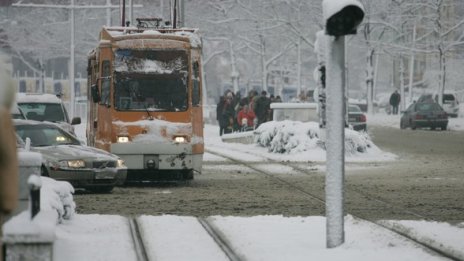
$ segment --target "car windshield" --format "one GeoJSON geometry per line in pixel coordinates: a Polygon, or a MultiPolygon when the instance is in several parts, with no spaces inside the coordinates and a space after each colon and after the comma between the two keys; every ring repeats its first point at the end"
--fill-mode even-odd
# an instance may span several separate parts
{"type": "Polygon", "coordinates": [[[21,109],[25,115],[27,119],[40,121],[61,122],[66,122],[66,120],[62,106],[58,103],[18,103],[18,105],[21,109]]]}
{"type": "Polygon", "coordinates": [[[358,106],[354,106],[350,105],[348,108],[348,111],[351,112],[361,112],[361,110],[358,106]]]}
{"type": "Polygon", "coordinates": [[[114,69],[115,67],[115,83],[114,104],[116,109],[122,111],[185,111],[187,108],[188,94],[187,90],[188,70],[187,55],[186,51],[180,50],[165,51],[153,50],[140,50],[138,51],[123,49],[116,51],[114,69]]]}
{"type": "Polygon", "coordinates": [[[36,125],[16,125],[16,133],[24,140],[29,137],[31,141],[31,146],[38,147],[45,146],[68,145],[80,145],[80,142],[75,138],[66,132],[55,126],[38,124],[36,125]]]}

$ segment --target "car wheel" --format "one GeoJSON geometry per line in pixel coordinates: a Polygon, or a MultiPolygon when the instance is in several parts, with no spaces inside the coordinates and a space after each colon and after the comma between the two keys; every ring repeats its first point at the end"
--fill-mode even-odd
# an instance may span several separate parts
{"type": "Polygon", "coordinates": [[[412,130],[416,130],[417,126],[412,122],[410,122],[410,125],[412,130]]]}
{"type": "Polygon", "coordinates": [[[401,121],[400,122],[400,129],[405,129],[406,128],[404,123],[401,121]]]}
{"type": "Polygon", "coordinates": [[[100,193],[108,193],[112,191],[114,187],[112,186],[101,186],[99,187],[92,187],[87,189],[91,191],[91,192],[100,193]]]}
{"type": "Polygon", "coordinates": [[[47,171],[46,167],[42,165],[41,168],[41,174],[40,172],[41,176],[48,177],[49,177],[48,171],[47,171]]]}
{"type": "Polygon", "coordinates": [[[443,130],[443,131],[447,129],[447,128],[446,124],[445,126],[443,126],[442,125],[441,130],[443,130]]]}

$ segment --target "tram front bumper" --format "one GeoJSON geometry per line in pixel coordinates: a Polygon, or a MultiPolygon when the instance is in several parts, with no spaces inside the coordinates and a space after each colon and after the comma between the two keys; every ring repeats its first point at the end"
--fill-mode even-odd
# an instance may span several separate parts
{"type": "Polygon", "coordinates": [[[194,163],[191,144],[171,143],[173,144],[153,143],[130,143],[115,143],[111,145],[111,153],[116,154],[124,160],[128,169],[146,169],[169,170],[194,169],[194,163]]]}

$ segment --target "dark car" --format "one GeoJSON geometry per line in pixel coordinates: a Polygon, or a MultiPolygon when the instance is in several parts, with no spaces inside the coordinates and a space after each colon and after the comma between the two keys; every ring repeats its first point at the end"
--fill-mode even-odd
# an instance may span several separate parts
{"type": "Polygon", "coordinates": [[[358,105],[350,104],[348,106],[348,124],[352,126],[354,130],[359,131],[366,131],[367,129],[367,122],[366,124],[367,119],[366,115],[362,112],[361,108],[358,105]]]}
{"type": "MultiPolygon", "coordinates": [[[[458,117],[459,111],[459,102],[455,94],[453,93],[443,93],[442,102],[442,107],[449,117],[458,117]]],[[[419,97],[418,102],[426,102],[424,101],[433,102],[438,102],[438,94],[432,95],[434,94],[424,94],[419,97]]]]}
{"type": "Polygon", "coordinates": [[[412,104],[408,107],[406,111],[402,112],[400,123],[400,128],[403,129],[410,127],[411,129],[422,128],[430,128],[433,130],[439,128],[446,131],[448,123],[448,115],[438,103],[431,101],[426,101],[424,102],[417,102],[412,104]]]}
{"type": "Polygon", "coordinates": [[[109,192],[115,186],[124,184],[127,176],[127,168],[122,160],[117,156],[102,150],[82,145],[74,136],[52,123],[32,121],[30,120],[14,120],[16,132],[24,141],[28,137],[31,141],[31,151],[38,152],[42,155],[43,160],[41,170],[42,176],[47,176],[56,180],[61,180],[70,182],[75,188],[83,188],[98,192],[109,192]]]}

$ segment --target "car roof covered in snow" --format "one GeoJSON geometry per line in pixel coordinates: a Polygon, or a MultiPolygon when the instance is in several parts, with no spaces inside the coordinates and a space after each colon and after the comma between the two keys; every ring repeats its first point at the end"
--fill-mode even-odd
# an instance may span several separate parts
{"type": "Polygon", "coordinates": [[[60,98],[53,94],[33,93],[17,93],[16,97],[16,101],[19,103],[60,103],[62,102],[60,98]]]}

